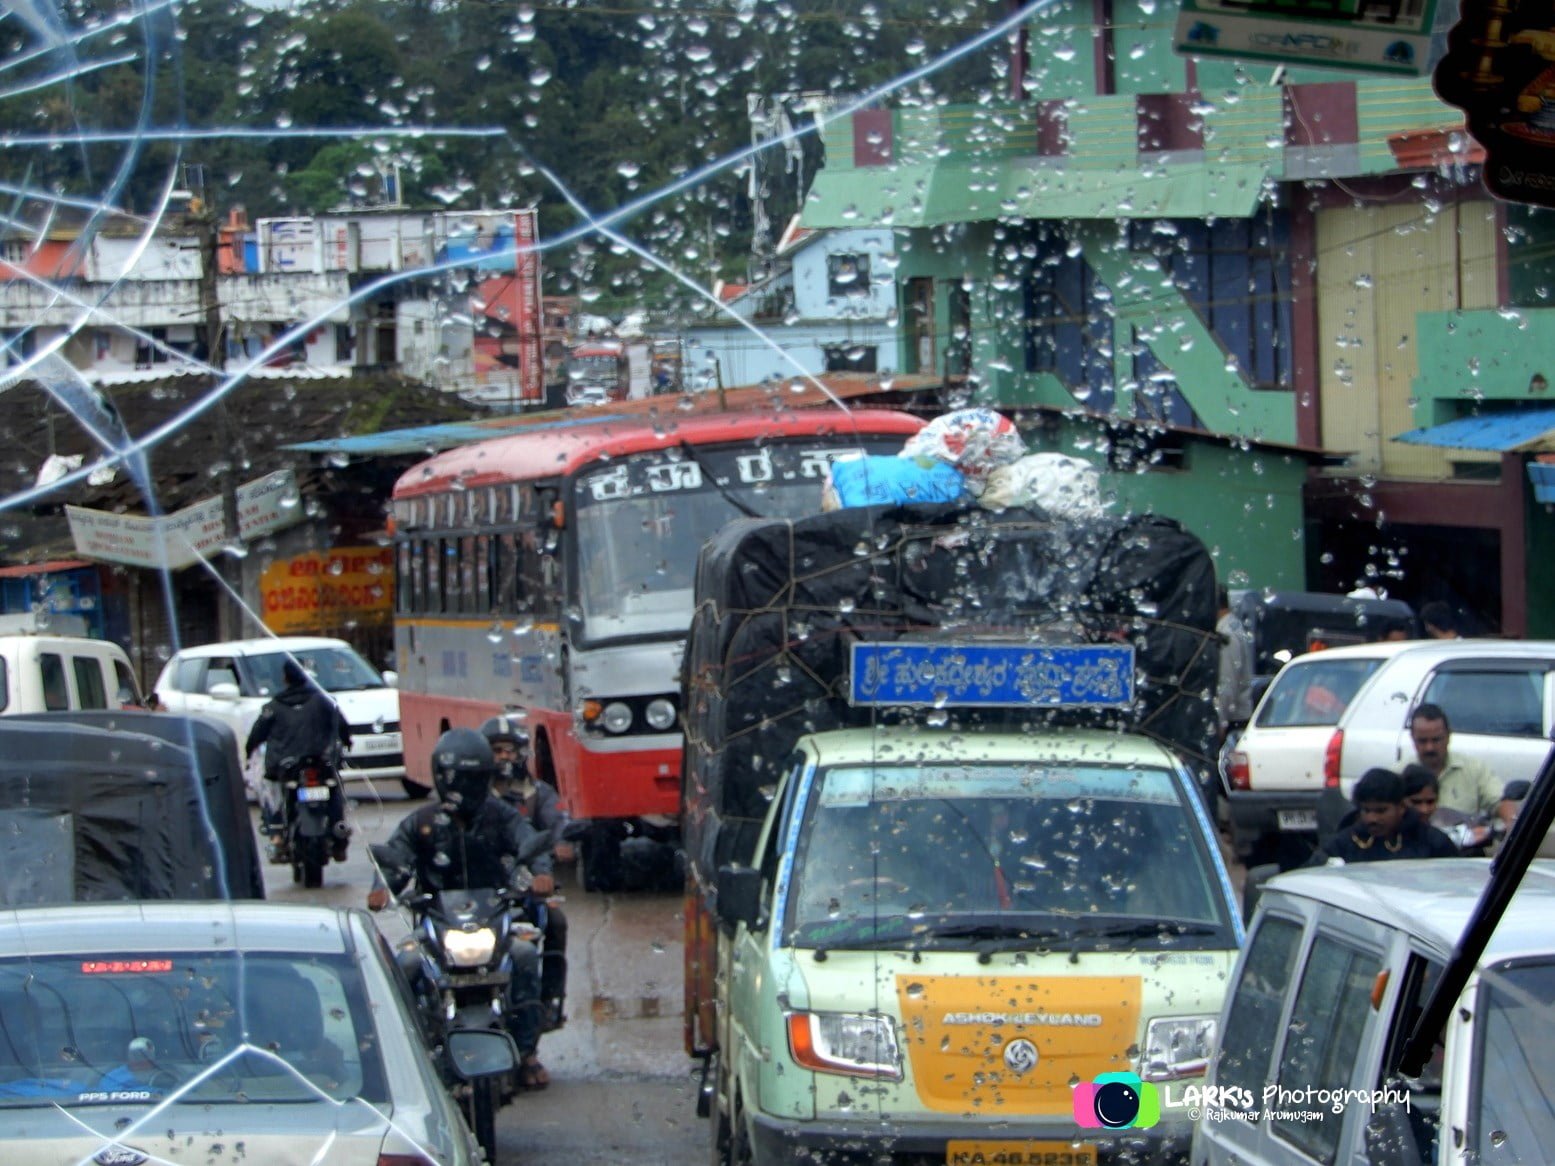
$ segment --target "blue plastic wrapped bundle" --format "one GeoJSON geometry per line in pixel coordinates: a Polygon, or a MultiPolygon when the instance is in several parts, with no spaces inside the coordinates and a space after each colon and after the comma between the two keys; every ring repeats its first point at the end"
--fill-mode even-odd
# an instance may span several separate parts
{"type": "Polygon", "coordinates": [[[886,504],[955,503],[966,495],[966,483],[963,475],[951,465],[935,460],[882,456],[865,456],[832,463],[823,500],[823,509],[830,510],[851,507],[886,504]]]}

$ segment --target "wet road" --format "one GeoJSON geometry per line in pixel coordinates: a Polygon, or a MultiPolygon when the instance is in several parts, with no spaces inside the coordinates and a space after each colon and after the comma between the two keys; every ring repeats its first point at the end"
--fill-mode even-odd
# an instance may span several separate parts
{"type": "MultiPolygon", "coordinates": [[[[706,1153],[707,1124],[695,1116],[696,1065],[683,1051],[680,1014],[682,985],[681,901],[678,895],[641,893],[611,895],[585,894],[578,884],[576,865],[563,864],[557,874],[570,924],[568,1024],[542,1040],[541,1054],[553,1081],[544,1093],[521,1095],[498,1116],[499,1166],[681,1162],[706,1153]]],[[[372,880],[366,845],[386,840],[400,819],[417,806],[394,789],[375,801],[352,789],[354,836],[349,861],[326,868],[324,888],[308,892],[291,882],[290,867],[266,866],[267,893],[273,900],[322,902],[340,906],[363,906],[372,880]]],[[[378,915],[380,927],[391,940],[404,936],[408,921],[391,910],[378,915]]]]}

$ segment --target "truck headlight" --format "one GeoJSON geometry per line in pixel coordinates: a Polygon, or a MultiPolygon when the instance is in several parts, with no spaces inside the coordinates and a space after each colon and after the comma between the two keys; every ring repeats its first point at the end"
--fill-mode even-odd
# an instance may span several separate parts
{"type": "Polygon", "coordinates": [[[1167,1081],[1202,1075],[1206,1072],[1210,1055],[1215,1043],[1217,1018],[1212,1016],[1189,1016],[1153,1019],[1148,1023],[1140,1076],[1148,1081],[1167,1081]]]}
{"type": "Polygon", "coordinates": [[[661,732],[666,731],[674,726],[676,719],[676,710],[673,702],[664,698],[658,698],[649,702],[645,710],[645,720],[650,727],[661,732]]]}
{"type": "Polygon", "coordinates": [[[630,728],[633,718],[633,714],[630,706],[623,702],[616,701],[608,704],[602,709],[601,720],[602,725],[607,732],[614,734],[620,734],[625,732],[630,728]]]}
{"type": "Polygon", "coordinates": [[[812,1071],[842,1075],[901,1080],[901,1062],[891,1018],[874,1013],[789,1013],[787,1020],[790,1051],[795,1063],[812,1071]]]}
{"type": "Polygon", "coordinates": [[[496,939],[494,931],[490,928],[480,928],[473,931],[449,930],[444,933],[442,945],[451,965],[457,967],[483,966],[490,961],[495,951],[496,939]]]}

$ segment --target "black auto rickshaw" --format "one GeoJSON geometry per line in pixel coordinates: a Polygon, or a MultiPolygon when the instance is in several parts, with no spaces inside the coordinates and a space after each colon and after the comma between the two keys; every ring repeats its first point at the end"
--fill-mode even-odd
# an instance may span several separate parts
{"type": "Polygon", "coordinates": [[[15,906],[84,901],[264,899],[264,886],[235,739],[230,728],[205,718],[138,711],[95,710],[0,716],[0,825],[7,839],[8,861],[0,866],[0,905],[15,906]]]}
{"type": "Polygon", "coordinates": [[[1298,655],[1322,649],[1388,639],[1419,639],[1419,622],[1412,608],[1404,601],[1359,595],[1341,595],[1317,592],[1244,590],[1230,592],[1231,609],[1252,637],[1254,648],[1254,704],[1284,663],[1298,655]]]}

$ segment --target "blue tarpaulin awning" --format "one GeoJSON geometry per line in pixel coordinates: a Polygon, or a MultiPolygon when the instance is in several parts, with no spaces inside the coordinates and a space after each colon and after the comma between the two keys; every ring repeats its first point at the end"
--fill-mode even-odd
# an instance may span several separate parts
{"type": "Polygon", "coordinates": [[[1480,414],[1410,431],[1396,436],[1391,440],[1415,445],[1494,452],[1555,452],[1555,407],[1480,414]]]}

